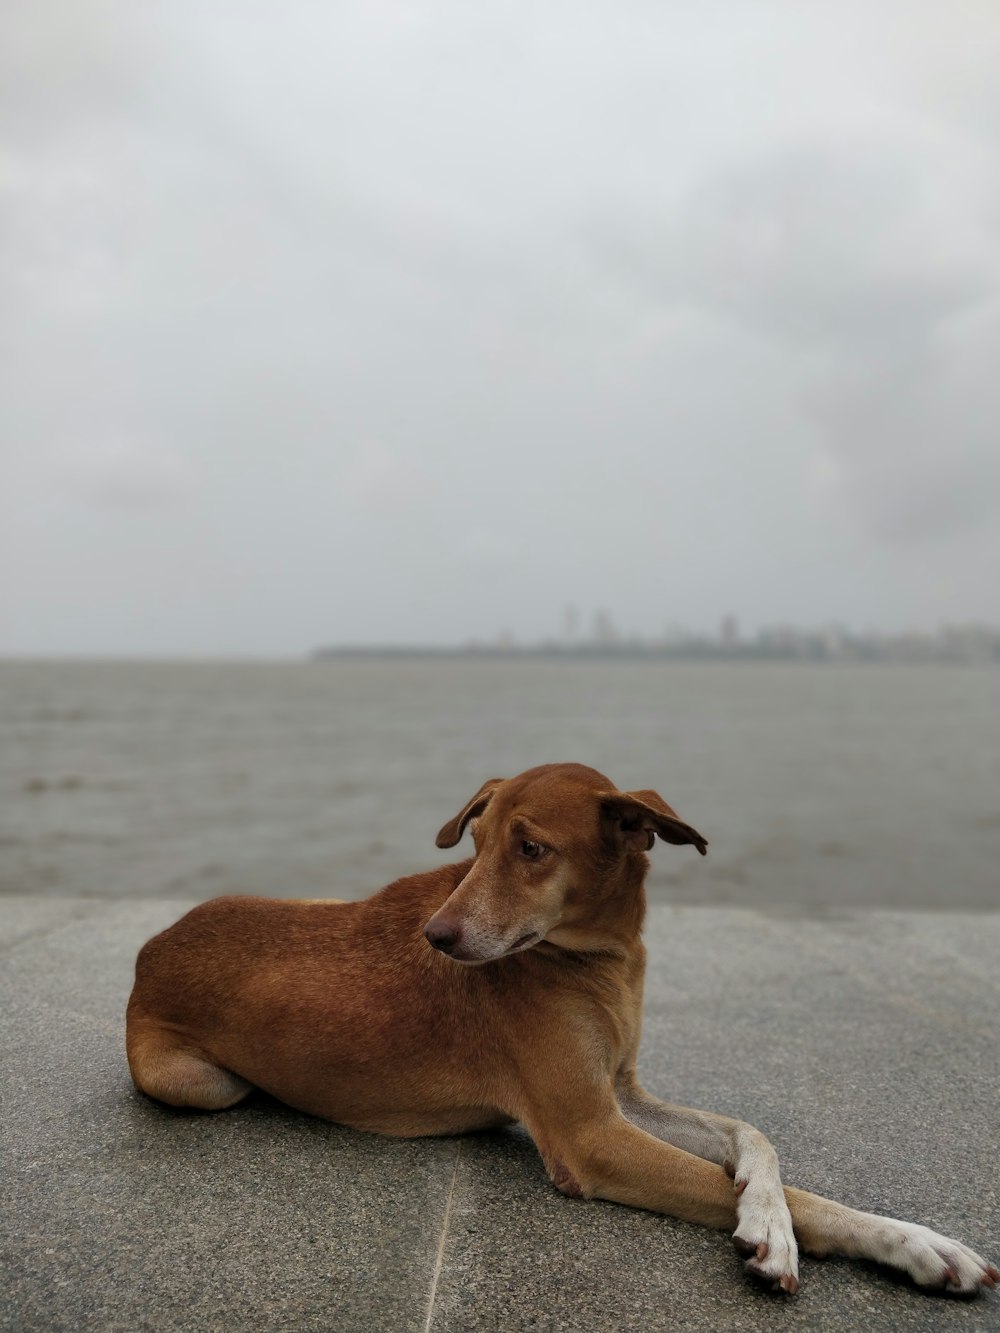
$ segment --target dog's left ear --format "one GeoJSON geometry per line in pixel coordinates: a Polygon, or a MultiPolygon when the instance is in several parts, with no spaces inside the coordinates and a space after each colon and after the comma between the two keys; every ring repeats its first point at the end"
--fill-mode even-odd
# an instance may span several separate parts
{"type": "Polygon", "coordinates": [[[655,791],[641,790],[627,793],[608,793],[601,796],[601,810],[612,823],[618,836],[626,843],[648,850],[653,846],[656,836],[675,845],[693,844],[702,856],[707,852],[707,841],[696,829],[680,820],[676,813],[655,791]]]}
{"type": "Polygon", "coordinates": [[[461,811],[440,830],[436,838],[436,846],[440,848],[448,848],[458,844],[469,820],[482,814],[496,789],[505,779],[494,778],[487,781],[461,811]]]}

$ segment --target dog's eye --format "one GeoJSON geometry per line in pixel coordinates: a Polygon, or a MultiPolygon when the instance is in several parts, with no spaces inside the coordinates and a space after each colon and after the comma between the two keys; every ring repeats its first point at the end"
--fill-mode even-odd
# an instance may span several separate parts
{"type": "Polygon", "coordinates": [[[543,849],[541,845],[536,842],[529,840],[522,840],[520,847],[521,854],[527,858],[532,860],[536,860],[541,856],[543,849]]]}

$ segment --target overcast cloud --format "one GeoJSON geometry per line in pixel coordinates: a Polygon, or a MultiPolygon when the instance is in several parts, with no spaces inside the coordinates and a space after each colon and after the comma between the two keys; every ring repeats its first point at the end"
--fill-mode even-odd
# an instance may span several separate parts
{"type": "Polygon", "coordinates": [[[509,629],[527,640],[560,630],[566,606],[609,610],[622,629],[655,636],[670,622],[711,630],[730,611],[748,628],[783,621],[893,627],[1000,618],[995,586],[1000,562],[1000,10],[984,3],[588,3],[227,3],[21,0],[0,12],[1,652],[298,654],[321,642],[461,641],[509,629]]]}

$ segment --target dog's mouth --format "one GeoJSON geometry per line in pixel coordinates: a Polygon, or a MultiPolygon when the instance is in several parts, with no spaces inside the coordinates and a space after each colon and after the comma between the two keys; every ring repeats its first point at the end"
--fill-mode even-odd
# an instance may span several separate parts
{"type": "Polygon", "coordinates": [[[526,950],[534,946],[541,938],[541,934],[535,930],[521,936],[508,946],[503,948],[498,952],[493,952],[485,954],[473,953],[468,953],[460,946],[456,949],[447,951],[454,961],[473,965],[496,961],[526,950]]]}
{"type": "Polygon", "coordinates": [[[532,946],[540,940],[541,936],[537,931],[526,933],[513,943],[506,952],[510,953],[517,952],[532,946]]]}

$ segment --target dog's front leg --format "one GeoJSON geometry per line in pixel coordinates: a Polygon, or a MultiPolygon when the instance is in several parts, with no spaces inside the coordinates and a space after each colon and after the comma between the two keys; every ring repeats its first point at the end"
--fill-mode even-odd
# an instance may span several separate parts
{"type": "MultiPolygon", "coordinates": [[[[625,1117],[612,1092],[573,1086],[569,1079],[549,1100],[521,1106],[516,1113],[532,1134],[555,1185],[569,1196],[606,1199],[729,1230],[737,1225],[737,1206],[747,1190],[738,1195],[734,1183],[723,1167],[658,1138],[625,1117]]],[[[861,1212],[802,1190],[787,1187],[783,1194],[805,1252],[819,1256],[830,1253],[872,1259],[903,1269],[921,1284],[968,1296],[999,1283],[998,1269],[961,1243],[920,1226],[861,1212]]],[[[797,1289],[797,1276],[790,1265],[780,1274],[762,1264],[753,1270],[790,1293],[797,1289]]],[[[681,1116],[674,1122],[693,1134],[693,1121],[681,1116]]]]}
{"type": "MultiPolygon", "coordinates": [[[[719,1115],[665,1103],[644,1092],[631,1073],[618,1080],[617,1093],[622,1113],[633,1123],[667,1142],[719,1164],[735,1176],[737,1190],[743,1178],[749,1182],[737,1199],[738,1226],[734,1238],[740,1248],[765,1227],[788,1214],[805,1253],[818,1257],[835,1254],[868,1259],[904,1270],[920,1285],[968,1296],[1000,1282],[998,1269],[960,1242],[916,1224],[862,1212],[802,1190],[781,1186],[773,1148],[759,1131],[742,1122],[719,1115]],[[773,1207],[775,1188],[783,1193],[784,1209],[773,1207]],[[753,1183],[761,1176],[761,1188],[753,1183]]],[[[753,1255],[747,1266],[753,1274],[774,1278],[753,1255]]],[[[795,1290],[792,1286],[778,1280],[786,1290],[795,1290]]]]}
{"type": "Polygon", "coordinates": [[[765,1136],[750,1125],[724,1116],[662,1102],[645,1092],[630,1074],[620,1079],[616,1090],[622,1113],[629,1121],[662,1141],[723,1167],[735,1182],[737,1225],[732,1238],[740,1252],[748,1256],[746,1269],[758,1278],[779,1283],[785,1290],[796,1290],[798,1275],[798,1254],[791,1215],[784,1194],[776,1152],[765,1136]]]}
{"type": "MultiPolygon", "coordinates": [[[[574,1106],[549,1103],[526,1111],[521,1117],[536,1140],[553,1182],[563,1192],[576,1197],[601,1198],[659,1212],[706,1225],[733,1230],[738,1224],[737,1208],[750,1186],[742,1189],[721,1166],[658,1137],[626,1118],[608,1087],[606,1095],[583,1098],[574,1106]]],[[[772,1250],[766,1250],[767,1240],[760,1240],[753,1258],[755,1274],[792,1292],[797,1288],[797,1253],[793,1239],[790,1247],[775,1227],[772,1250]]]]}
{"type": "Polygon", "coordinates": [[[736,1222],[736,1198],[732,1183],[724,1171],[684,1151],[660,1141],[628,1122],[615,1107],[604,1107],[584,1123],[561,1125],[544,1117],[522,1117],[535,1140],[553,1182],[564,1194],[581,1198],[599,1198],[660,1212],[713,1227],[725,1227],[736,1222]]]}

